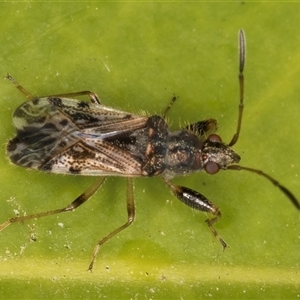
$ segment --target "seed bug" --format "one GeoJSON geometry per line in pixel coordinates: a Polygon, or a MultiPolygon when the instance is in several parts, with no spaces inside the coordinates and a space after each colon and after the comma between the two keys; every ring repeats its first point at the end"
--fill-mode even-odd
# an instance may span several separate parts
{"type": "Polygon", "coordinates": [[[214,133],[217,128],[217,120],[209,119],[193,123],[177,131],[171,132],[164,118],[176,99],[174,97],[162,116],[140,116],[118,110],[102,105],[99,98],[94,92],[86,91],[42,97],[34,97],[16,82],[9,74],[7,78],[30,100],[20,105],[13,114],[13,120],[17,132],[15,137],[8,142],[7,149],[8,156],[13,163],[20,166],[54,173],[93,176],[101,176],[82,194],[66,207],[33,215],[12,217],[0,226],[0,231],[14,223],[74,210],[89,199],[103,183],[107,176],[122,176],[127,178],[127,221],[122,225],[97,242],[88,268],[91,272],[100,247],[111,238],[129,226],[134,221],[135,211],[132,177],[150,177],[160,175],[175,196],[186,205],[198,210],[210,213],[212,217],[206,220],[209,229],[225,249],[228,245],[218,234],[213,226],[221,217],[220,209],[203,195],[189,188],[173,184],[170,179],[178,175],[187,175],[193,172],[204,170],[209,174],[216,174],[220,169],[227,170],[245,170],[262,176],[278,187],[299,211],[300,207],[299,202],[289,189],[285,187],[272,177],[260,170],[238,165],[241,157],[230,148],[237,143],[240,134],[244,105],[244,83],[245,43],[244,32],[240,29],[239,36],[239,87],[240,91],[238,117],[236,133],[228,144],[223,143],[220,137],[214,133]],[[71,98],[86,95],[90,98],[91,103],[71,98]]]}

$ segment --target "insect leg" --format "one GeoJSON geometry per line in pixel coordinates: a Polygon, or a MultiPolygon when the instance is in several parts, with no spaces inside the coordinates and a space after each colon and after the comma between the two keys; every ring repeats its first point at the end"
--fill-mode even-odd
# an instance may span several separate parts
{"type": "Polygon", "coordinates": [[[291,191],[279,183],[279,182],[269,175],[260,170],[247,167],[245,167],[238,165],[231,165],[227,167],[227,169],[232,170],[239,170],[237,171],[244,170],[249,171],[253,173],[255,173],[262,176],[268,180],[281,190],[285,195],[293,204],[299,211],[300,209],[300,204],[298,199],[293,195],[291,191]]]}
{"type": "MultiPolygon", "coordinates": [[[[198,136],[208,135],[215,132],[217,128],[217,121],[214,119],[209,119],[205,120],[190,124],[184,128],[195,133],[196,134],[200,135],[198,136]]],[[[162,118],[165,119],[167,114],[177,99],[178,98],[174,95],[171,100],[169,104],[162,114],[162,118]]]]}
{"type": "Polygon", "coordinates": [[[228,244],[221,238],[213,227],[214,223],[218,221],[222,217],[218,207],[211,202],[203,195],[193,190],[186,187],[176,185],[164,178],[164,180],[170,188],[173,194],[181,201],[185,204],[195,209],[202,211],[207,212],[213,215],[215,217],[205,220],[210,230],[217,239],[221,244],[224,251],[228,244]]]}
{"type": "Polygon", "coordinates": [[[70,98],[74,97],[83,96],[87,95],[90,99],[91,102],[97,104],[101,104],[101,102],[97,94],[93,92],[89,91],[81,91],[79,92],[67,93],[52,95],[38,97],[38,98],[49,97],[70,97],[70,98]]]}
{"type": "Polygon", "coordinates": [[[169,104],[164,111],[162,115],[162,118],[165,119],[167,114],[173,105],[174,103],[177,99],[178,98],[174,95],[171,100],[169,104]]]}
{"type": "Polygon", "coordinates": [[[78,197],[71,203],[67,206],[63,208],[45,212],[24,216],[13,217],[4,223],[0,225],[0,231],[4,230],[6,228],[10,225],[14,223],[21,222],[32,219],[37,219],[43,217],[60,213],[65,212],[73,211],[74,210],[90,198],[98,189],[103,183],[105,179],[105,177],[101,177],[91,186],[82,194],[78,197]]]}
{"type": "Polygon", "coordinates": [[[213,133],[216,131],[217,127],[217,121],[214,119],[209,119],[205,120],[190,124],[184,128],[186,129],[193,132],[201,137],[202,136],[206,137],[205,138],[212,133],[213,133]]]}
{"type": "Polygon", "coordinates": [[[130,225],[131,225],[135,218],[135,208],[133,190],[133,185],[132,180],[131,178],[127,178],[127,214],[128,218],[126,223],[116,229],[100,240],[98,242],[94,250],[88,269],[90,271],[92,271],[94,263],[100,248],[102,245],[114,236],[126,228],[130,225]]]}
{"type": "Polygon", "coordinates": [[[14,85],[15,83],[15,85],[19,91],[21,91],[26,97],[30,99],[34,98],[31,94],[20,85],[19,84],[11,75],[7,74],[8,75],[3,78],[10,80],[14,85]]]}
{"type": "Polygon", "coordinates": [[[65,93],[61,94],[44,96],[40,97],[36,97],[32,95],[20,85],[19,84],[12,76],[8,74],[5,78],[4,76],[4,78],[9,80],[16,85],[16,86],[26,97],[30,99],[48,97],[74,97],[88,95],[92,103],[101,104],[101,102],[99,98],[96,93],[89,91],[84,91],[69,93],[65,93]]]}

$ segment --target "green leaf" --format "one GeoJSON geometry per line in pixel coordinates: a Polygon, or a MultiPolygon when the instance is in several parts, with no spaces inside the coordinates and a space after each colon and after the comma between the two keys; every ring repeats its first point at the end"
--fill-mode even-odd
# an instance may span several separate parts
{"type": "MultiPolygon", "coordinates": [[[[236,130],[239,91],[238,86],[238,58],[237,35],[240,28],[245,30],[247,45],[245,76],[245,109],[240,139],[234,148],[242,156],[241,165],[261,169],[277,179],[300,198],[298,176],[300,169],[298,123],[300,118],[299,95],[300,55],[297,30],[299,24],[298,3],[204,2],[55,2],[2,2],[0,6],[0,68],[3,77],[8,72],[30,93],[37,96],[88,90],[97,92],[103,104],[136,113],[161,114],[175,93],[179,98],[168,115],[171,131],[183,124],[216,117],[220,126],[219,133],[228,143],[236,130]]],[[[299,256],[300,236],[299,213],[280,191],[263,178],[245,171],[233,172],[228,171],[212,176],[202,173],[174,179],[176,183],[199,191],[220,207],[223,217],[214,227],[230,246],[225,252],[207,229],[205,222],[206,216],[187,207],[174,198],[160,178],[135,179],[136,222],[101,248],[92,274],[86,271],[93,250],[98,240],[126,221],[126,181],[122,178],[109,178],[99,192],[75,212],[53,216],[10,226],[0,233],[0,299],[61,298],[208,299],[283,299],[300,298],[299,256]]],[[[11,116],[14,109],[27,99],[8,81],[0,80],[1,96],[0,140],[2,144],[0,158],[1,201],[0,224],[18,212],[27,215],[66,206],[92,184],[97,178],[48,174],[27,170],[10,164],[6,155],[5,144],[14,134],[11,116]]]]}

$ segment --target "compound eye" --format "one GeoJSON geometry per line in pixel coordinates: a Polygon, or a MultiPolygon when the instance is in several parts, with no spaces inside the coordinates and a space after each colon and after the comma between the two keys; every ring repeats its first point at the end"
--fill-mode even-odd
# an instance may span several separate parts
{"type": "Polygon", "coordinates": [[[222,141],[222,139],[220,138],[221,137],[215,134],[211,134],[208,138],[209,141],[212,142],[217,142],[221,143],[222,141]]]}
{"type": "Polygon", "coordinates": [[[217,173],[218,172],[220,168],[218,164],[214,162],[210,161],[208,162],[207,162],[204,168],[205,168],[205,170],[207,173],[212,175],[217,173]]]}

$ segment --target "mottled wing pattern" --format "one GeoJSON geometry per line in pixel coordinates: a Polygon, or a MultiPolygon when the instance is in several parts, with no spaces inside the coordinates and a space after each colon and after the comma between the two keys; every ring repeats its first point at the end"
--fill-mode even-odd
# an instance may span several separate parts
{"type": "Polygon", "coordinates": [[[24,103],[14,112],[13,121],[17,131],[16,136],[9,143],[7,148],[8,154],[12,162],[18,165],[48,172],[70,174],[97,175],[141,176],[141,160],[137,157],[133,157],[129,151],[132,134],[137,130],[144,130],[148,117],[134,115],[97,104],[64,98],[49,97],[36,99],[24,103]],[[116,139],[119,144],[110,142],[116,139]]]}

